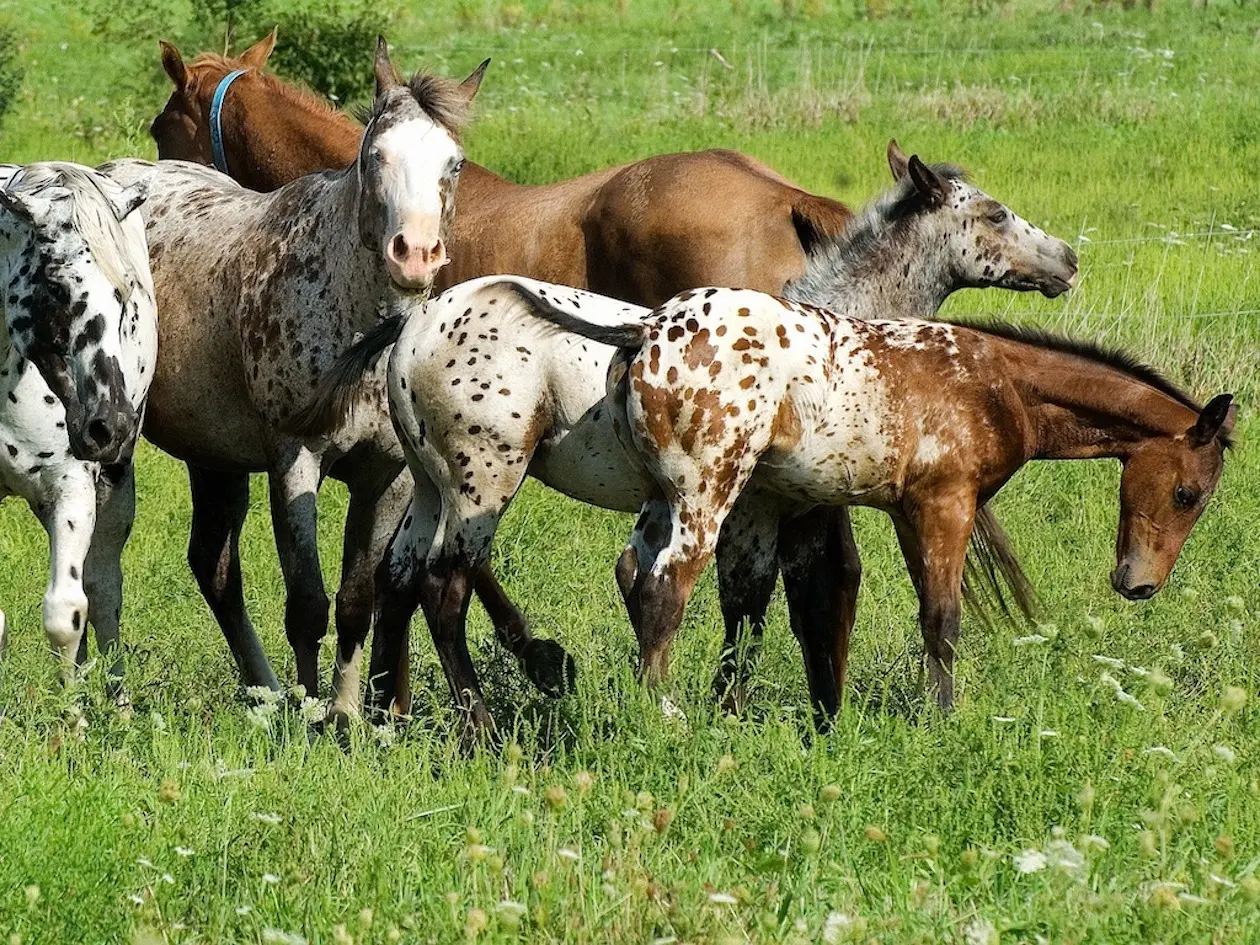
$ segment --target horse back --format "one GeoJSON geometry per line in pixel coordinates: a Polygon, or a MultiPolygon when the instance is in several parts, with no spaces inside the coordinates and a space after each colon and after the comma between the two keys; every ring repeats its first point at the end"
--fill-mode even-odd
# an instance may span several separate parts
{"type": "Polygon", "coordinates": [[[593,290],[652,307],[687,289],[702,286],[733,286],[780,295],[787,283],[805,273],[808,252],[816,241],[838,233],[852,216],[843,204],[805,192],[756,160],[733,151],[714,150],[655,156],[624,167],[598,189],[583,222],[589,285],[593,290]]]}

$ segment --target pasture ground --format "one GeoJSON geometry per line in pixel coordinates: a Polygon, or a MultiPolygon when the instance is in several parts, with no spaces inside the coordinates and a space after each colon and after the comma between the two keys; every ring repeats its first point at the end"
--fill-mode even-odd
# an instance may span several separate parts
{"type": "MultiPolygon", "coordinates": [[[[857,513],[865,570],[846,710],[830,736],[810,737],[799,656],[777,598],[748,714],[722,719],[708,694],[721,624],[711,575],[690,606],[665,692],[685,717],[668,717],[632,680],[633,640],[611,574],[630,521],[527,486],[498,539],[494,565],[542,633],[560,638],[582,667],[576,694],[553,705],[531,691],[474,613],[475,645],[509,748],[460,754],[439,669],[421,621],[413,626],[418,719],[399,734],[358,729],[345,745],[312,735],[296,709],[246,711],[225,647],[183,563],[190,504],[182,468],[150,447],[141,449],[139,521],[126,556],[125,636],[135,716],[121,719],[106,703],[98,672],[87,679],[81,717],[55,688],[39,619],[47,543],[28,510],[14,501],[0,509],[0,595],[12,638],[0,683],[0,933],[10,942],[372,942],[488,940],[668,942],[1252,942],[1260,940],[1260,529],[1258,349],[1260,345],[1260,15],[1253,4],[1138,12],[1017,0],[1005,5],[872,1],[858,20],[847,3],[696,0],[419,4],[395,27],[396,61],[463,75],[491,54],[469,156],[519,182],[542,182],[665,150],[722,145],[754,153],[807,187],[859,204],[888,183],[882,152],[890,135],[929,160],[960,161],[990,193],[1080,248],[1084,279],[1065,300],[964,291],[946,306],[953,317],[987,312],[1129,345],[1203,397],[1230,389],[1241,400],[1240,443],[1164,594],[1136,606],[1110,593],[1118,468],[1106,462],[1025,469],[995,503],[1045,600],[1048,625],[1032,631],[964,624],[958,711],[936,719],[917,690],[915,602],[885,519],[857,513]]],[[[18,27],[27,84],[0,137],[0,161],[153,155],[145,127],[169,94],[156,57],[156,35],[187,36],[178,18],[103,41],[79,4],[0,0],[0,18],[18,27]]],[[[249,607],[283,679],[293,674],[282,628],[281,585],[259,481],[244,541],[249,607]]],[[[344,494],[331,486],[322,500],[325,568],[335,575],[344,494]]]]}

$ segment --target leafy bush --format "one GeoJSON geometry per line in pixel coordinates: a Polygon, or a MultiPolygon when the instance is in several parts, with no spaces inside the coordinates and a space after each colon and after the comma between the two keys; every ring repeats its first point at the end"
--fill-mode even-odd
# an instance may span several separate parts
{"type": "Polygon", "coordinates": [[[401,9],[401,0],[193,0],[196,19],[211,37],[221,37],[228,28],[237,39],[237,45],[249,44],[278,25],[280,41],[269,64],[287,77],[301,80],[317,92],[344,102],[370,96],[373,82],[371,63],[377,34],[386,34],[401,9]]]}
{"type": "Polygon", "coordinates": [[[17,63],[17,45],[16,34],[8,27],[0,25],[0,125],[2,125],[5,115],[16,99],[23,79],[23,71],[17,63]]]}

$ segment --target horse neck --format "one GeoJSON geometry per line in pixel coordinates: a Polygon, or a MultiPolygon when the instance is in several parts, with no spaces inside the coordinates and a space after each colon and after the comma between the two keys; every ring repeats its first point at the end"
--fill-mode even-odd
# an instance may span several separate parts
{"type": "Polygon", "coordinates": [[[959,287],[948,259],[940,250],[940,240],[931,239],[921,226],[894,226],[866,216],[859,217],[842,236],[823,245],[808,258],[806,275],[785,286],[785,295],[791,300],[812,304],[846,316],[862,319],[932,319],[948,296],[959,287]]]}
{"type": "Polygon", "coordinates": [[[231,172],[244,186],[269,192],[303,175],[329,169],[343,169],[355,161],[363,129],[345,116],[301,100],[295,92],[291,97],[267,86],[268,80],[260,74],[241,77],[228,94],[221,119],[224,127],[224,140],[231,172]]]}
{"type": "Polygon", "coordinates": [[[1001,341],[1009,371],[1028,418],[1027,458],[1054,459],[1127,458],[1139,445],[1152,439],[1183,434],[1194,425],[1198,413],[1167,393],[1115,367],[1070,354],[1005,340],[1001,341]]]}

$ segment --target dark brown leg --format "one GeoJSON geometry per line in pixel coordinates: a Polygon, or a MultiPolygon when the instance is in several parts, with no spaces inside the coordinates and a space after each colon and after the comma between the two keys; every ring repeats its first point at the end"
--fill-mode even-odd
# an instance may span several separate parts
{"type": "Polygon", "coordinates": [[[245,686],[262,686],[275,690],[280,687],[246,611],[239,551],[239,538],[249,505],[249,475],[241,473],[225,473],[189,465],[188,469],[192,496],[192,524],[188,555],[188,562],[200,589],[225,637],[245,686]]]}
{"type": "Polygon", "coordinates": [[[523,614],[513,603],[497,580],[486,562],[476,569],[474,576],[474,590],[494,624],[497,637],[501,644],[518,659],[524,672],[537,689],[552,698],[558,698],[572,691],[577,670],[576,664],[570,655],[555,641],[535,638],[523,614]]]}
{"type": "Polygon", "coordinates": [[[779,555],[793,632],[801,646],[818,730],[826,730],[839,710],[843,690],[849,645],[856,614],[856,601],[861,579],[861,565],[846,508],[818,509],[781,521],[779,533],[779,555]]]}

